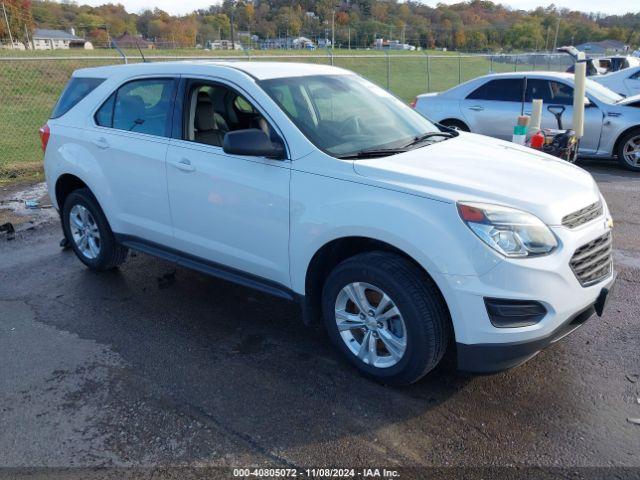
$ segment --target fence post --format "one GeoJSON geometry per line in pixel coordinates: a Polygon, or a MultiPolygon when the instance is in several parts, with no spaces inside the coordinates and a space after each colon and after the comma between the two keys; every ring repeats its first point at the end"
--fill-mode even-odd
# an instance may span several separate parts
{"type": "Polygon", "coordinates": [[[333,52],[329,49],[327,49],[327,53],[329,57],[331,67],[332,66],[334,66],[334,57],[333,52]]]}
{"type": "Polygon", "coordinates": [[[462,77],[461,73],[462,67],[462,57],[460,52],[459,51],[458,64],[458,84],[461,84],[462,82],[462,77]]]}
{"type": "Polygon", "coordinates": [[[548,63],[548,67],[547,70],[550,71],[551,69],[551,55],[549,54],[547,54],[548,63]]]}
{"type": "Polygon", "coordinates": [[[490,55],[490,72],[488,73],[492,73],[494,72],[493,65],[493,55],[490,55]]]}
{"type": "Polygon", "coordinates": [[[515,58],[514,67],[514,72],[517,72],[518,61],[518,57],[519,58],[517,54],[516,54],[515,58]]]}
{"type": "Polygon", "coordinates": [[[537,55],[534,51],[533,56],[533,68],[534,72],[536,69],[537,55]]]}
{"type": "Polygon", "coordinates": [[[429,54],[427,54],[427,93],[431,92],[430,91],[430,67],[431,59],[429,54]]]}
{"type": "Polygon", "coordinates": [[[387,90],[390,91],[391,91],[390,86],[391,66],[390,61],[390,55],[388,51],[385,51],[385,53],[387,61],[387,90]]]}

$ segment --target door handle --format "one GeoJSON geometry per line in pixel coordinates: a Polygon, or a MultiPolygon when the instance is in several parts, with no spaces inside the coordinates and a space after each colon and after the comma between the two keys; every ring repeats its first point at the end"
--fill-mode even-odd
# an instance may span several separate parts
{"type": "Polygon", "coordinates": [[[109,144],[105,138],[104,137],[100,137],[93,140],[94,146],[95,144],[98,148],[105,149],[109,148],[109,144]]]}
{"type": "Polygon", "coordinates": [[[484,110],[484,107],[477,105],[468,107],[470,110],[476,111],[480,111],[484,110]]]}
{"type": "Polygon", "coordinates": [[[195,170],[195,168],[192,164],[190,160],[186,158],[183,158],[178,161],[172,163],[178,169],[187,172],[191,172],[195,170]]]}

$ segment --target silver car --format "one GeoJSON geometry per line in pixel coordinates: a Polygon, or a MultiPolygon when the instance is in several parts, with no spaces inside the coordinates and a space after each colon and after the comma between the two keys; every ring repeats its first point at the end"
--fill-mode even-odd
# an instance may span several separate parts
{"type": "MultiPolygon", "coordinates": [[[[563,128],[570,128],[572,121],[574,78],[572,74],[551,72],[516,72],[482,76],[440,93],[429,93],[418,96],[415,101],[415,108],[430,119],[447,126],[507,140],[511,140],[514,126],[520,113],[530,114],[532,99],[542,99],[544,103],[542,121],[542,128],[557,128],[556,117],[546,108],[550,106],[561,106],[565,108],[562,116],[563,128]]],[[[610,158],[617,157],[621,164],[634,171],[640,171],[640,96],[626,98],[587,78],[584,136],[580,144],[580,157],[610,158]]]]}

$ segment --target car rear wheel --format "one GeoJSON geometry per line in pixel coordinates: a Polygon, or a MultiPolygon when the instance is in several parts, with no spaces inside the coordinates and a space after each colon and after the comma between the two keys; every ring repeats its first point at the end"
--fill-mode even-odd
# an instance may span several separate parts
{"type": "Polygon", "coordinates": [[[400,255],[384,252],[371,252],[352,257],[339,264],[329,276],[324,286],[322,299],[323,315],[328,333],[336,347],[365,375],[383,383],[398,385],[410,384],[418,380],[435,367],[443,357],[450,336],[450,322],[447,308],[438,289],[431,279],[413,263],[400,255]]]}
{"type": "Polygon", "coordinates": [[[640,171],[640,129],[636,129],[624,135],[621,139],[618,145],[617,157],[619,162],[626,168],[635,171],[640,171]]]}
{"type": "Polygon", "coordinates": [[[94,196],[88,189],[84,188],[73,191],[66,199],[62,211],[62,218],[64,233],[76,255],[86,266],[93,270],[102,271],[111,269],[123,263],[126,259],[128,250],[117,243],[106,218],[94,196]]]}

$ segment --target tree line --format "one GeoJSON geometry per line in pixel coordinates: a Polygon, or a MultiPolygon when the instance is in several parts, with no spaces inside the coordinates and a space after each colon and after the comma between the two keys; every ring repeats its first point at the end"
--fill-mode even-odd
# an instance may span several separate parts
{"type": "Polygon", "coordinates": [[[471,51],[543,50],[562,45],[609,39],[621,41],[636,47],[640,41],[640,12],[621,15],[604,15],[557,8],[553,5],[528,11],[512,9],[486,0],[474,0],[451,5],[439,4],[433,8],[416,1],[399,2],[395,0],[226,0],[221,3],[179,17],[156,8],[135,13],[126,11],[121,4],[106,4],[94,7],[69,1],[57,2],[49,0],[1,0],[7,13],[5,21],[0,23],[0,38],[8,39],[7,23],[14,37],[22,40],[34,28],[73,29],[97,46],[107,46],[110,39],[129,33],[156,42],[158,46],[183,47],[205,46],[213,41],[233,38],[235,42],[258,47],[260,40],[304,36],[314,40],[335,37],[335,47],[363,48],[372,46],[376,38],[392,39],[419,47],[471,51]]]}

